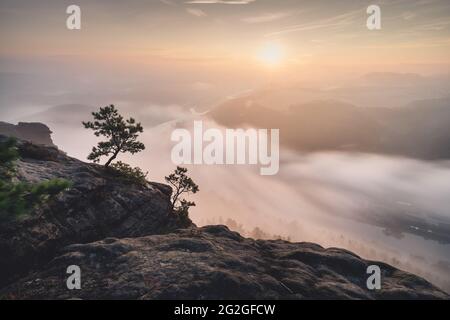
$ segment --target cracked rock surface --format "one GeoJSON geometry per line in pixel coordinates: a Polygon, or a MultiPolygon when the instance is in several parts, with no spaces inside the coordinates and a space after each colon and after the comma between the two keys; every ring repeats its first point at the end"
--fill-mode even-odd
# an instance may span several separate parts
{"type": "Polygon", "coordinates": [[[291,243],[284,241],[267,241],[246,239],[224,226],[208,226],[200,228],[193,227],[168,234],[123,239],[109,238],[87,244],[74,244],[67,247],[45,267],[0,292],[5,298],[26,299],[46,298],[53,299],[264,299],[425,299],[449,298],[446,294],[419,277],[404,272],[377,261],[382,271],[382,290],[368,290],[366,286],[366,268],[374,262],[364,260],[345,250],[333,248],[327,249],[311,243],[291,243]],[[82,271],[82,290],[67,290],[65,269],[70,265],[78,265],[82,271]]]}

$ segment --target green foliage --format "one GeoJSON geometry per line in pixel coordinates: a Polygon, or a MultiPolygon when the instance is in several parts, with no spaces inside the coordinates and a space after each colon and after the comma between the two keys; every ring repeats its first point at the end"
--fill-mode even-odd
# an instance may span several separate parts
{"type": "Polygon", "coordinates": [[[119,154],[128,152],[134,154],[145,149],[145,145],[137,140],[139,133],[143,133],[143,128],[140,123],[136,123],[135,119],[131,118],[125,121],[113,104],[100,109],[98,112],[93,112],[94,121],[83,122],[84,128],[94,130],[94,134],[98,137],[103,136],[107,138],[107,141],[103,141],[98,143],[97,147],[93,147],[92,152],[89,154],[88,159],[98,163],[101,157],[105,156],[110,157],[105,164],[105,167],[109,167],[112,161],[116,159],[119,154]]]}
{"type": "Polygon", "coordinates": [[[46,201],[71,187],[71,183],[69,181],[62,179],[50,179],[52,180],[45,181],[35,184],[26,183],[22,182],[16,183],[0,181],[0,222],[11,220],[26,214],[32,209],[42,204],[46,201]]]}
{"type": "Polygon", "coordinates": [[[64,179],[55,178],[50,180],[45,181],[32,185],[29,194],[31,202],[35,202],[39,203],[57,195],[63,191],[69,189],[72,185],[70,182],[64,179]]]}
{"type": "Polygon", "coordinates": [[[198,185],[189,177],[187,175],[187,168],[179,167],[170,175],[165,177],[165,180],[173,187],[173,191],[171,199],[172,206],[172,210],[180,214],[188,216],[189,207],[195,206],[195,203],[186,200],[179,197],[183,194],[198,193],[199,189],[198,185]]]}
{"type": "Polygon", "coordinates": [[[61,179],[54,179],[34,184],[22,182],[13,182],[12,178],[15,171],[14,164],[19,157],[16,145],[17,143],[15,139],[10,139],[0,143],[0,222],[9,221],[27,213],[32,209],[52,197],[69,188],[71,185],[67,180],[61,179]]]}
{"type": "Polygon", "coordinates": [[[148,172],[144,173],[139,167],[134,167],[134,168],[127,164],[120,161],[117,162],[112,164],[110,167],[111,168],[118,173],[123,177],[128,180],[134,182],[145,185],[147,184],[147,180],[146,178],[148,174],[148,172]]]}
{"type": "Polygon", "coordinates": [[[8,183],[4,181],[0,181],[0,221],[8,220],[12,218],[17,217],[25,213],[27,208],[27,202],[24,196],[29,189],[28,185],[24,183],[18,183],[16,184],[8,183]]]}
{"type": "Polygon", "coordinates": [[[17,148],[17,142],[15,138],[10,138],[0,143],[0,179],[7,179],[11,177],[14,172],[14,165],[15,161],[19,158],[19,154],[17,148]]]}
{"type": "Polygon", "coordinates": [[[196,206],[195,202],[191,202],[184,199],[180,199],[180,204],[174,208],[174,211],[179,214],[187,217],[189,214],[189,208],[193,206],[196,206]]]}

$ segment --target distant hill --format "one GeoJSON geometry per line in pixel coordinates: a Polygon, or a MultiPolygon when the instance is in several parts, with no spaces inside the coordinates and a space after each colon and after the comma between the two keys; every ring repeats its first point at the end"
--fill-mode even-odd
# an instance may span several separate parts
{"type": "Polygon", "coordinates": [[[404,73],[382,72],[375,72],[373,73],[369,73],[362,76],[361,79],[365,84],[370,84],[379,86],[384,85],[392,85],[396,86],[401,85],[405,86],[406,85],[413,85],[424,84],[427,80],[427,78],[415,73],[404,73]]]}
{"type": "Polygon", "coordinates": [[[99,108],[91,106],[80,104],[66,104],[52,107],[46,110],[23,117],[20,118],[21,121],[37,121],[46,123],[69,124],[74,124],[81,125],[81,122],[89,118],[90,113],[94,111],[99,108]]]}
{"type": "MultiPolygon", "coordinates": [[[[80,104],[66,104],[55,106],[43,111],[19,118],[18,121],[37,121],[46,123],[53,128],[59,127],[61,125],[71,127],[82,127],[81,122],[92,118],[91,113],[98,110],[100,106],[92,106],[80,104]]],[[[169,121],[176,119],[178,115],[183,115],[190,114],[190,110],[183,110],[182,107],[170,106],[155,106],[151,105],[147,107],[126,106],[116,105],[123,116],[127,117],[132,116],[144,125],[151,127],[169,121]]]]}
{"type": "Polygon", "coordinates": [[[404,106],[416,100],[422,100],[446,97],[450,91],[450,75],[442,75],[424,76],[412,73],[399,73],[377,72],[366,74],[357,78],[343,79],[339,81],[331,81],[327,84],[310,82],[286,83],[272,83],[245,96],[251,100],[267,107],[281,110],[295,104],[305,104],[313,101],[336,100],[346,102],[359,107],[381,108],[395,108],[404,106]]]}
{"type": "Polygon", "coordinates": [[[234,127],[246,124],[263,128],[280,128],[281,143],[290,148],[303,151],[336,150],[348,150],[398,155],[424,159],[450,159],[450,98],[417,101],[403,108],[364,108],[333,100],[316,101],[292,106],[287,110],[277,111],[275,106],[268,108],[247,98],[239,98],[227,102],[212,110],[208,115],[221,124],[234,127]]]}

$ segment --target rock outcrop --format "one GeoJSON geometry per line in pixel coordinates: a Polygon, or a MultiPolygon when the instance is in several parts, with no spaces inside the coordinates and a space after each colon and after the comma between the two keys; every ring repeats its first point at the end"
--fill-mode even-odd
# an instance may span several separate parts
{"type": "Polygon", "coordinates": [[[20,180],[37,181],[58,177],[72,180],[73,187],[21,221],[0,226],[0,299],[259,299],[448,299],[446,294],[423,279],[380,262],[367,261],[345,250],[333,248],[326,249],[311,243],[296,243],[247,239],[223,226],[196,227],[189,219],[179,217],[170,210],[170,187],[152,182],[145,186],[128,182],[97,165],[87,164],[67,156],[56,149],[21,142],[20,151],[23,157],[18,165],[18,176],[20,180]],[[372,264],[378,265],[382,272],[382,290],[367,290],[367,266],[372,264]],[[71,265],[78,265],[82,271],[82,290],[72,290],[66,288],[67,268],[71,265]]]}
{"type": "Polygon", "coordinates": [[[17,165],[18,180],[36,182],[57,178],[67,179],[73,184],[72,188],[33,212],[26,219],[14,223],[0,224],[0,285],[5,284],[54,257],[57,251],[67,245],[75,243],[85,243],[102,239],[106,237],[132,237],[170,232],[180,228],[191,226],[192,222],[188,219],[183,219],[169,212],[171,188],[162,184],[152,183],[145,186],[127,181],[98,165],[88,164],[67,156],[54,147],[39,146],[21,140],[19,144],[19,151],[22,158],[17,165]]]}
{"type": "Polygon", "coordinates": [[[52,140],[51,136],[52,132],[45,124],[35,122],[31,123],[20,122],[16,125],[4,122],[0,122],[0,134],[7,136],[15,137],[19,139],[24,140],[31,142],[35,144],[51,146],[55,146],[52,140]]]}
{"type": "Polygon", "coordinates": [[[108,238],[98,242],[71,245],[41,270],[19,281],[2,292],[4,298],[33,299],[39,298],[60,299],[80,298],[85,299],[378,299],[425,299],[448,298],[446,294],[435,288],[423,279],[396,269],[383,263],[367,261],[345,250],[333,248],[325,249],[313,243],[291,243],[284,241],[267,241],[246,239],[224,226],[210,226],[201,228],[194,227],[169,234],[124,239],[108,238]],[[82,290],[68,291],[65,284],[66,268],[70,265],[78,265],[82,271],[82,290]],[[369,264],[377,264],[382,269],[382,289],[371,291],[366,288],[366,269],[369,264]]]}

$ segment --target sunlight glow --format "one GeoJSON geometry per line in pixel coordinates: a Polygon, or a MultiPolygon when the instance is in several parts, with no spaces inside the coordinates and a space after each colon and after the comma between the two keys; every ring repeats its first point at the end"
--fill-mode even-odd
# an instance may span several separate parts
{"type": "Polygon", "coordinates": [[[258,56],[258,58],[263,64],[267,66],[274,67],[281,65],[285,57],[285,54],[283,49],[281,45],[277,43],[267,43],[261,50],[258,56]]]}

